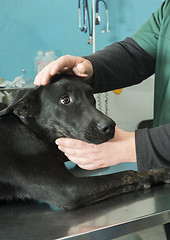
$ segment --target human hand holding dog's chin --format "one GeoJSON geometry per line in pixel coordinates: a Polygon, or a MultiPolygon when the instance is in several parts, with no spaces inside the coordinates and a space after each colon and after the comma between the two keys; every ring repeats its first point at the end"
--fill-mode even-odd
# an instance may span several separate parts
{"type": "Polygon", "coordinates": [[[65,55],[50,63],[45,67],[44,67],[42,71],[38,73],[35,79],[34,84],[37,85],[46,85],[49,81],[52,76],[58,73],[58,74],[65,73],[74,74],[85,79],[89,79],[92,77],[93,73],[93,69],[92,65],[90,61],[85,59],[85,58],[68,55],[65,55]]]}
{"type": "Polygon", "coordinates": [[[97,145],[93,144],[89,144],[80,140],[65,138],[60,138],[56,140],[56,144],[57,144],[59,149],[64,152],[68,159],[75,163],[80,167],[87,170],[92,170],[106,167],[118,164],[124,162],[136,162],[136,158],[135,137],[135,132],[127,132],[120,129],[117,126],[115,129],[115,134],[114,138],[104,143],[97,145]]]}

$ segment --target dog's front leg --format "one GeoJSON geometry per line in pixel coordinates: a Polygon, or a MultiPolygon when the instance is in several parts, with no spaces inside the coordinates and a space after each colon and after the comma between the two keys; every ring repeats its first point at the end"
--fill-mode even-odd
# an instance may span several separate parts
{"type": "Polygon", "coordinates": [[[153,185],[157,184],[161,182],[170,182],[170,169],[160,169],[152,170],[144,172],[128,171],[121,172],[103,176],[87,177],[75,177],[70,174],[63,165],[63,169],[60,169],[60,175],[56,175],[55,179],[50,177],[43,179],[39,182],[28,183],[26,187],[26,192],[29,193],[30,197],[36,199],[43,200],[43,201],[57,206],[62,209],[72,209],[92,204],[101,200],[124,193],[135,191],[141,189],[148,189],[153,185]]]}
{"type": "Polygon", "coordinates": [[[158,184],[162,182],[170,182],[170,169],[154,169],[156,170],[145,171],[147,172],[126,171],[103,176],[89,177],[76,178],[76,177],[71,178],[70,181],[65,184],[65,196],[67,196],[65,200],[66,204],[60,205],[61,208],[66,209],[72,209],[83,206],[88,205],[113,196],[142,189],[148,189],[153,185],[158,184]]]}

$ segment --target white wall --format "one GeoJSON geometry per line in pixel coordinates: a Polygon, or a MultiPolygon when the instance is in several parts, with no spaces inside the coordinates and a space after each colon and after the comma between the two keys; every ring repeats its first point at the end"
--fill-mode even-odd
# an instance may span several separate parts
{"type": "MultiPolygon", "coordinates": [[[[137,127],[139,123],[143,120],[153,119],[153,114],[154,82],[154,76],[151,76],[151,77],[147,79],[140,84],[131,87],[125,88],[123,90],[120,95],[117,95],[113,92],[108,92],[108,116],[110,117],[116,122],[117,126],[124,130],[129,131],[134,131],[137,127]]],[[[102,95],[101,93],[102,110],[105,114],[105,93],[103,93],[102,95]]],[[[97,107],[99,107],[98,102],[97,100],[97,107]]]]}

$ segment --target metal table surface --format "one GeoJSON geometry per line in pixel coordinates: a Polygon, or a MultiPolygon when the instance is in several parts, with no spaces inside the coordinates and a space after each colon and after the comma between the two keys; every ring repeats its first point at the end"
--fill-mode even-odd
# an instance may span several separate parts
{"type": "Polygon", "coordinates": [[[170,219],[170,185],[168,184],[156,186],[146,191],[141,190],[141,191],[130,193],[111,198],[90,206],[71,211],[62,211],[52,208],[50,205],[34,201],[6,203],[0,202],[0,239],[3,240],[24,240],[43,240],[66,239],[111,239],[130,233],[157,225],[167,223],[170,219]]]}

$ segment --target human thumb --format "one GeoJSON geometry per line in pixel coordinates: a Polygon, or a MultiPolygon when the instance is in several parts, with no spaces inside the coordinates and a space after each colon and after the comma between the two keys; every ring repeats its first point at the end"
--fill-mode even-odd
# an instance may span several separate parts
{"type": "Polygon", "coordinates": [[[89,78],[93,75],[93,68],[91,62],[87,60],[85,60],[81,63],[78,63],[76,67],[73,68],[73,71],[77,76],[89,78]]]}

